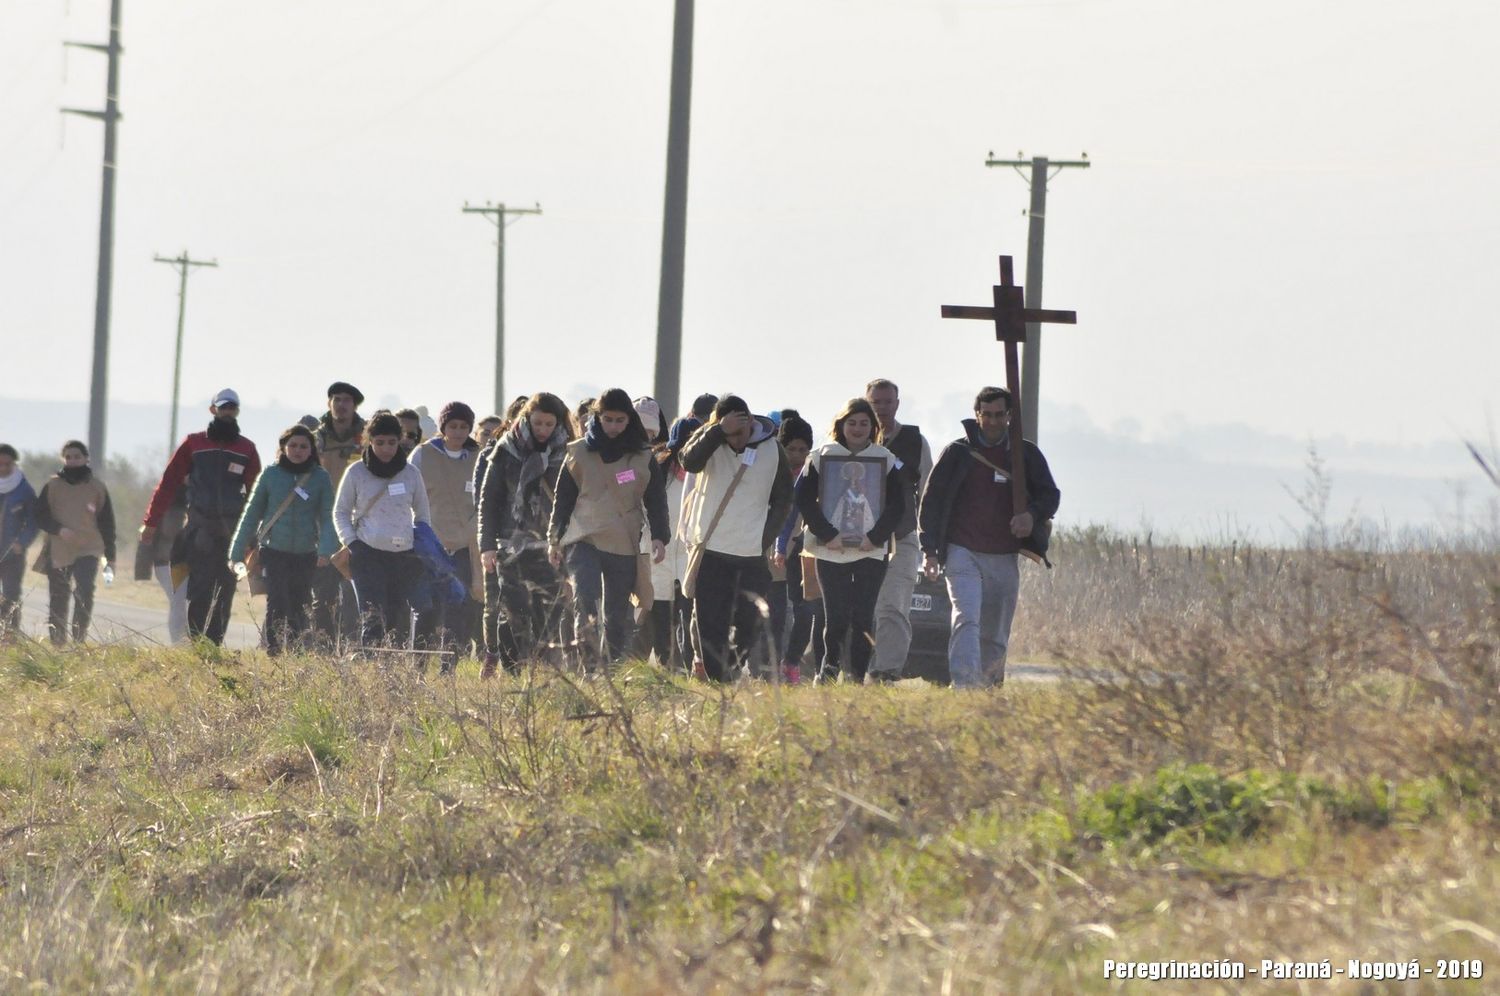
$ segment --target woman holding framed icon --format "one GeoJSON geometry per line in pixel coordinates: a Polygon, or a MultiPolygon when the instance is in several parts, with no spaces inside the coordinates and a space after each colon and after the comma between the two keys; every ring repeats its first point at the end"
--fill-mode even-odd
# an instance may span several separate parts
{"type": "Polygon", "coordinates": [[[818,582],[823,592],[825,655],[815,680],[820,683],[836,679],[842,669],[844,640],[849,639],[848,666],[853,680],[864,682],[874,643],[876,601],[885,575],[887,546],[905,508],[906,497],[899,472],[901,464],[891,452],[874,441],[877,422],[873,407],[863,398],[850,399],[834,419],[829,440],[812,453],[796,486],[796,503],[806,525],[806,549],[815,556],[818,582]]]}

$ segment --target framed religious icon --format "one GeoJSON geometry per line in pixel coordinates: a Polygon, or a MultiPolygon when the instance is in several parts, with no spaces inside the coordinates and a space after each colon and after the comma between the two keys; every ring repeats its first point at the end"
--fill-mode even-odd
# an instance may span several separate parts
{"type": "Polygon", "coordinates": [[[822,457],[819,465],[820,505],[824,515],[839,532],[840,542],[846,546],[858,546],[880,517],[883,507],[886,460],[880,457],[831,456],[822,457]]]}

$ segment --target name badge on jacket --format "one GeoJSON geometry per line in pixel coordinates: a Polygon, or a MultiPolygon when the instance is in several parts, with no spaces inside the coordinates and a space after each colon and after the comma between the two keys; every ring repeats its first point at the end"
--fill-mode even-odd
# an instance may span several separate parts
{"type": "Polygon", "coordinates": [[[395,496],[405,495],[406,491],[406,486],[404,482],[398,482],[388,485],[388,495],[395,496]]]}
{"type": "Polygon", "coordinates": [[[636,481],[636,473],[634,469],[628,469],[615,473],[615,479],[618,484],[626,484],[636,481]]]}

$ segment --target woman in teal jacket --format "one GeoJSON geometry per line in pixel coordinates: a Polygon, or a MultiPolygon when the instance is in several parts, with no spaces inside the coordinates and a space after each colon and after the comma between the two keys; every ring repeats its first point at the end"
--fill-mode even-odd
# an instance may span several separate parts
{"type": "Polygon", "coordinates": [[[277,461],[257,477],[231,543],[229,557],[231,565],[241,564],[249,548],[258,546],[267,596],[264,636],[268,653],[274,656],[306,637],[312,579],[316,568],[327,566],[329,557],[339,546],[332,520],[334,490],[328,473],[320,466],[312,432],[300,424],[290,427],[279,437],[277,461]]]}

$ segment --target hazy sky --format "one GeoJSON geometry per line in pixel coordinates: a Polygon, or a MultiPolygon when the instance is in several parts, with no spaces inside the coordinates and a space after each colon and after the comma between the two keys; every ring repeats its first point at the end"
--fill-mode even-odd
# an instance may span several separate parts
{"type": "MultiPolygon", "coordinates": [[[[1050,185],[1045,305],[1078,310],[1081,324],[1051,333],[1044,356],[1043,397],[1108,429],[1146,440],[1192,425],[1244,424],[1266,433],[1417,444],[1482,431],[1499,398],[1500,343],[1491,295],[1500,260],[1499,3],[1473,2],[1110,0],[994,3],[903,0],[700,1],[697,13],[682,395],[737,388],[760,410],[795,404],[819,424],[876,374],[898,380],[912,418],[951,425],[981,383],[1002,380],[1001,352],[982,325],[939,320],[941,303],[985,303],[1002,250],[1024,271],[1027,185],[1010,170],[984,168],[985,152],[1089,156],[1094,168],[1067,171],[1050,185]]],[[[161,402],[170,392],[177,275],[151,257],[184,249],[222,264],[191,279],[183,400],[197,403],[227,383],[256,403],[317,406],[330,379],[354,380],[374,401],[490,403],[494,296],[493,234],[483,219],[459,213],[464,200],[543,206],[507,231],[508,391],[651,390],[660,248],[672,3],[589,0],[316,3],[125,2],[111,397],[161,402]]],[[[59,43],[105,39],[108,0],[0,0],[0,324],[7,396],[86,398],[89,384],[102,127],[56,108],[102,106],[104,58],[59,43]]]]}

